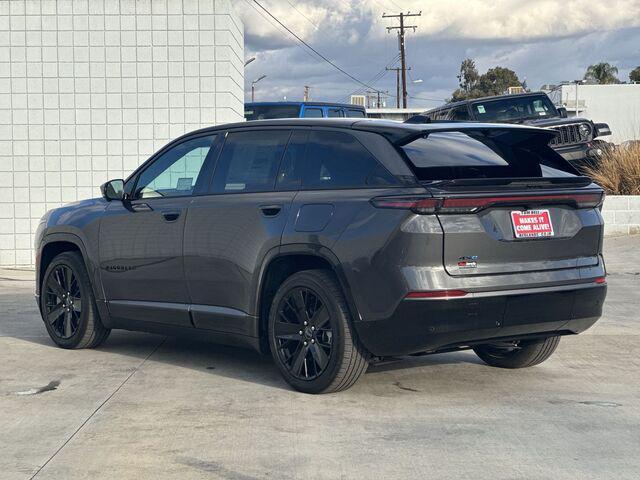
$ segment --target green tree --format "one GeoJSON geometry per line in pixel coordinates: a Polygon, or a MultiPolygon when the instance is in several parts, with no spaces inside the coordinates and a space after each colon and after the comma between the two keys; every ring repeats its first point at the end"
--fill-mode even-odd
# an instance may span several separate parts
{"type": "Polygon", "coordinates": [[[515,72],[507,68],[497,66],[487,71],[485,74],[479,75],[473,59],[467,58],[462,62],[459,74],[457,77],[459,81],[459,88],[452,93],[451,101],[477,98],[485,96],[498,95],[503,94],[509,87],[522,85],[515,72]]]}
{"type": "Polygon", "coordinates": [[[588,67],[584,76],[584,79],[594,81],[600,84],[608,84],[621,83],[616,76],[618,72],[618,68],[606,62],[599,62],[588,67]]]}
{"type": "Polygon", "coordinates": [[[515,72],[507,68],[497,66],[488,70],[485,74],[481,75],[479,82],[479,88],[487,95],[499,95],[504,93],[509,87],[516,86],[520,86],[521,82],[515,72]]]}
{"type": "Polygon", "coordinates": [[[640,66],[638,66],[629,73],[629,78],[631,82],[636,82],[640,83],[640,66]]]}

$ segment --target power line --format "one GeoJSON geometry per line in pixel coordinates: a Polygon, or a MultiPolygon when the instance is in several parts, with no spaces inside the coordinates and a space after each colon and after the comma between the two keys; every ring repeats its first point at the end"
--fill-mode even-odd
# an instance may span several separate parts
{"type": "Polygon", "coordinates": [[[308,17],[298,9],[295,5],[295,4],[288,0],[285,1],[298,13],[303,17],[317,30],[318,30],[318,26],[308,17]]]}
{"type": "Polygon", "coordinates": [[[360,80],[354,76],[343,69],[318,51],[295,33],[284,24],[267,9],[261,4],[256,0],[251,0],[259,7],[300,42],[320,58],[329,64],[349,78],[355,82],[365,87],[374,89],[375,88],[360,80]]]}

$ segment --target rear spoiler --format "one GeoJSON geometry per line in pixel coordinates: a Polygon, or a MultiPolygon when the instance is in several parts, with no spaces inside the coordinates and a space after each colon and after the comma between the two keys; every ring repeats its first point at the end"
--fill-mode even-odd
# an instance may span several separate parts
{"type": "Polygon", "coordinates": [[[426,138],[429,134],[434,133],[458,132],[465,133],[478,133],[494,140],[514,146],[526,142],[543,145],[548,145],[549,141],[557,136],[557,132],[548,129],[544,129],[533,127],[525,127],[499,126],[482,124],[456,123],[460,126],[454,126],[456,122],[448,122],[446,124],[453,123],[454,125],[437,128],[432,127],[418,130],[413,130],[409,133],[393,138],[389,138],[396,146],[400,147],[406,145],[419,138],[426,138]]]}

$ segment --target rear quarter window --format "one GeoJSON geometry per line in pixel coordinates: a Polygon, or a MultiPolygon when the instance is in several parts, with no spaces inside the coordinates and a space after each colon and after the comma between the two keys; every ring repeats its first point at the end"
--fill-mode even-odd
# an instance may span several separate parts
{"type": "Polygon", "coordinates": [[[303,189],[336,189],[374,187],[395,185],[399,183],[352,134],[334,131],[312,131],[309,136],[304,162],[303,189]]]}

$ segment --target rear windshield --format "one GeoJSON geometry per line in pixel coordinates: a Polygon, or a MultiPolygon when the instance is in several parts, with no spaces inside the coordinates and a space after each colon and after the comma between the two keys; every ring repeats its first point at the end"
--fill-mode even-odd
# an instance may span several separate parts
{"type": "Polygon", "coordinates": [[[245,110],[245,120],[252,120],[275,119],[286,118],[298,118],[300,111],[300,105],[273,105],[269,106],[265,105],[257,105],[255,106],[248,106],[245,110]]]}
{"type": "Polygon", "coordinates": [[[480,133],[444,132],[442,133],[432,133],[425,137],[421,137],[402,147],[418,179],[422,181],[462,179],[493,178],[511,178],[555,176],[554,171],[560,172],[564,175],[573,173],[569,164],[564,168],[564,161],[546,146],[531,142],[515,145],[497,141],[480,133]],[[544,167],[546,155],[554,156],[551,163],[555,168],[544,167]]]}

